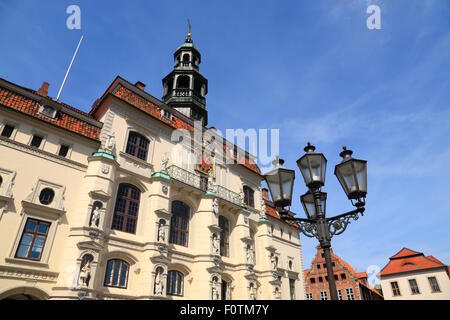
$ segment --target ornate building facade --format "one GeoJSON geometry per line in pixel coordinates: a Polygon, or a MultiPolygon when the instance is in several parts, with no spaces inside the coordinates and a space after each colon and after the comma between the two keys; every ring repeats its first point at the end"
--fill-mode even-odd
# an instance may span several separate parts
{"type": "Polygon", "coordinates": [[[103,95],[95,101],[90,112],[86,113],[49,97],[47,82],[37,92],[0,78],[0,299],[304,299],[303,265],[299,233],[295,226],[281,221],[261,187],[262,175],[250,154],[227,141],[223,142],[213,129],[205,128],[208,122],[206,106],[207,80],[199,73],[200,55],[189,34],[187,39],[174,53],[175,69],[163,79],[163,99],[159,100],[146,92],[143,82],[131,83],[120,77],[115,78],[103,95]]]}

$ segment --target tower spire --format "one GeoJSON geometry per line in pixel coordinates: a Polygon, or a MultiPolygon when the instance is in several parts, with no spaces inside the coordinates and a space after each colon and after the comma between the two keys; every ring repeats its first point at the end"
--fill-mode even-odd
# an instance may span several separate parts
{"type": "Polygon", "coordinates": [[[166,77],[162,79],[163,87],[163,95],[162,99],[164,103],[176,109],[193,120],[201,121],[205,127],[208,121],[206,106],[206,96],[208,92],[208,81],[199,71],[199,66],[201,62],[201,54],[192,41],[191,24],[188,17],[188,32],[186,40],[178,48],[174,54],[174,68],[166,77]]]}

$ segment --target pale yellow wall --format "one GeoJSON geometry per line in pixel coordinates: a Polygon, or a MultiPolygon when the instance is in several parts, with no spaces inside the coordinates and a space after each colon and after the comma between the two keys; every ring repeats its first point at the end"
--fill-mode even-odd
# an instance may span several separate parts
{"type": "MultiPolygon", "coordinates": [[[[219,214],[227,217],[231,225],[229,257],[219,257],[212,253],[211,235],[217,228],[217,218],[212,209],[213,195],[208,195],[173,180],[152,177],[152,173],[161,171],[161,158],[164,153],[171,155],[174,143],[169,140],[173,129],[119,101],[112,101],[109,110],[98,119],[104,123],[101,136],[103,144],[109,134],[114,134],[116,143],[115,160],[90,156],[96,149],[93,143],[50,127],[37,121],[21,120],[19,129],[14,140],[27,144],[34,129],[47,134],[43,150],[56,154],[60,138],[68,139],[74,146],[70,159],[80,163],[78,169],[23,151],[16,150],[0,144],[0,168],[16,171],[17,175],[13,188],[14,206],[9,206],[0,221],[0,268],[7,267],[21,268],[46,276],[49,280],[37,280],[33,286],[43,290],[51,298],[61,299],[76,298],[80,291],[77,287],[77,274],[82,256],[87,253],[94,255],[94,260],[88,298],[150,299],[155,297],[153,291],[154,269],[161,264],[166,270],[178,270],[184,274],[184,295],[180,297],[172,296],[162,298],[179,299],[211,299],[211,280],[214,275],[231,282],[231,299],[249,299],[248,287],[251,280],[258,284],[257,299],[274,299],[273,291],[276,285],[281,288],[281,299],[289,299],[289,277],[296,278],[296,299],[304,299],[303,266],[299,236],[294,228],[276,219],[261,220],[261,194],[260,185],[261,177],[238,165],[225,165],[227,175],[215,179],[214,183],[224,182],[223,186],[236,193],[240,193],[244,184],[254,188],[255,208],[247,208],[219,199],[219,214]],[[49,255],[48,267],[39,263],[33,263],[5,261],[19,233],[21,201],[29,195],[39,177],[65,187],[64,202],[65,213],[59,212],[55,238],[51,247],[46,245],[49,255]],[[123,182],[131,183],[142,191],[135,235],[111,229],[118,186],[123,182]],[[188,247],[168,244],[169,222],[166,231],[166,241],[162,243],[156,240],[157,222],[162,218],[170,222],[171,203],[175,200],[183,201],[191,207],[188,247]],[[112,258],[120,258],[131,264],[127,289],[103,286],[107,261],[112,258]],[[151,142],[147,161],[138,160],[124,153],[129,130],[145,135],[151,142]],[[90,208],[95,200],[104,203],[99,229],[89,227],[90,208]],[[254,272],[249,272],[245,248],[247,241],[254,244],[256,253],[256,264],[253,268],[254,272]],[[279,258],[278,272],[281,276],[281,282],[275,281],[269,258],[270,250],[274,250],[279,258]],[[93,231],[99,232],[99,237],[93,239],[88,235],[93,231]],[[254,242],[250,238],[250,227],[255,231],[254,242]],[[161,245],[166,249],[161,256],[158,249],[161,245]],[[289,270],[288,263],[290,258],[293,262],[293,268],[289,270]],[[167,195],[162,192],[163,186],[168,188],[167,195]],[[279,233],[281,227],[285,231],[282,238],[279,233]],[[221,262],[219,266],[213,260],[218,258],[221,262]],[[272,236],[270,225],[276,230],[272,236]]],[[[28,286],[24,276],[6,276],[0,270],[0,296],[13,287],[28,286]]],[[[195,173],[192,166],[185,170],[195,173]]],[[[174,164],[174,159],[169,159],[169,166],[174,164]]],[[[45,208],[40,210],[45,214],[45,208]]]]}
{"type": "Polygon", "coordinates": [[[442,269],[438,270],[432,269],[431,270],[427,270],[397,274],[382,276],[381,281],[381,285],[383,292],[384,300],[450,300],[450,280],[446,271],[442,269]],[[437,282],[441,291],[433,293],[427,277],[436,277],[437,282]],[[411,288],[408,279],[416,279],[420,294],[412,294],[411,288]],[[391,283],[391,282],[397,281],[400,291],[400,296],[393,296],[391,283]]]}

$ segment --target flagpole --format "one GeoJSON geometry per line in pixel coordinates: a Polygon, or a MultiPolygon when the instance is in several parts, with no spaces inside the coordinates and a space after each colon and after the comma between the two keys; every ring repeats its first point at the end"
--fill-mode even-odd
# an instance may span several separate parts
{"type": "Polygon", "coordinates": [[[57,96],[56,99],[58,101],[62,90],[66,81],[67,77],[69,73],[75,58],[78,50],[80,46],[83,39],[84,35],[82,35],[79,42],[74,54],[67,71],[66,73],[63,81],[57,96]]]}

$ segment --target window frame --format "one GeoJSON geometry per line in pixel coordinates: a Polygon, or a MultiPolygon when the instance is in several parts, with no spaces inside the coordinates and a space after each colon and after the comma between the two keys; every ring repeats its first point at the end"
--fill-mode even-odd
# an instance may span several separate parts
{"type": "Polygon", "coordinates": [[[128,283],[130,272],[130,263],[122,259],[118,258],[110,258],[112,259],[108,259],[106,263],[105,274],[103,285],[106,287],[116,288],[121,289],[127,289],[128,287],[128,283]],[[127,267],[125,286],[120,286],[121,278],[123,270],[123,265],[126,265],[127,267]],[[110,261],[112,261],[112,270],[109,277],[112,284],[108,284],[106,283],[108,274],[108,269],[110,261]],[[116,271],[118,274],[117,279],[118,281],[118,285],[113,285],[113,281],[115,273],[116,271]],[[116,267],[115,261],[119,261],[120,264],[118,272],[115,267],[115,265],[116,267]]]}
{"type": "Polygon", "coordinates": [[[181,272],[177,270],[168,270],[167,275],[166,289],[166,293],[167,295],[178,296],[184,296],[184,281],[185,275],[181,272]],[[169,292],[169,288],[173,289],[171,284],[170,283],[172,279],[173,275],[175,275],[175,279],[173,285],[175,289],[180,288],[181,293],[175,292],[169,292]],[[181,282],[181,285],[178,283],[181,282]]]}
{"type": "Polygon", "coordinates": [[[393,295],[394,296],[401,296],[401,292],[397,281],[392,281],[390,282],[393,295]],[[394,289],[394,285],[395,283],[395,287],[394,289]]]}
{"type": "Polygon", "coordinates": [[[255,207],[254,198],[255,191],[250,187],[248,185],[244,185],[243,187],[244,199],[243,199],[245,204],[250,207],[254,208],[255,207]]]}
{"type": "Polygon", "coordinates": [[[55,192],[53,189],[46,186],[47,187],[42,188],[39,193],[38,198],[39,203],[43,205],[47,206],[51,205],[55,198],[56,193],[55,192]],[[47,190],[51,191],[51,198],[48,194],[47,197],[44,193],[44,196],[46,196],[46,198],[42,199],[41,198],[43,195],[44,190],[45,191],[47,190]],[[45,200],[46,203],[42,202],[45,200]],[[49,198],[51,199],[46,199],[49,198]]]}
{"type": "Polygon", "coordinates": [[[182,246],[187,247],[189,246],[190,214],[191,210],[190,206],[183,202],[178,200],[173,200],[171,206],[171,212],[172,216],[171,216],[169,232],[169,243],[182,246]],[[178,203],[183,204],[179,207],[183,207],[187,209],[185,212],[174,212],[174,205],[178,203]],[[174,226],[174,219],[178,218],[177,225],[178,226],[174,226]],[[185,238],[184,244],[180,239],[185,238]],[[183,225],[185,225],[187,229],[183,229],[183,225]]]}
{"type": "Polygon", "coordinates": [[[328,292],[326,291],[320,291],[320,299],[323,300],[328,300],[328,292]]]}
{"type": "Polygon", "coordinates": [[[148,157],[149,155],[151,140],[144,135],[135,130],[130,130],[128,134],[125,146],[125,152],[126,154],[134,157],[142,161],[147,162],[148,157]],[[130,141],[134,136],[138,139],[135,144],[130,142],[130,141]],[[139,154],[140,150],[145,152],[145,156],[143,159],[139,154]],[[141,141],[146,141],[146,145],[144,149],[141,145],[141,141]],[[134,153],[131,153],[130,148],[134,148],[134,153]]]}
{"type": "Polygon", "coordinates": [[[114,208],[111,225],[111,230],[115,230],[132,234],[136,234],[138,221],[141,198],[142,193],[140,189],[134,185],[129,183],[120,183],[117,190],[116,194],[116,198],[114,208]],[[129,214],[130,204],[137,202],[136,215],[129,214]],[[128,220],[134,220],[134,225],[133,232],[127,231],[128,220]],[[119,201],[125,199],[124,212],[118,211],[119,201]],[[120,195],[121,187],[128,187],[127,192],[127,196],[120,195]],[[135,189],[138,193],[138,199],[132,199],[132,190],[135,189]],[[121,228],[117,228],[119,217],[122,217],[121,228]]]}
{"type": "Polygon", "coordinates": [[[415,278],[411,279],[408,279],[408,282],[411,290],[411,294],[414,295],[420,294],[420,292],[417,282],[415,278]]]}
{"type": "Polygon", "coordinates": [[[14,132],[16,129],[16,127],[8,122],[2,126],[2,128],[0,134],[3,137],[7,139],[13,139],[14,132]],[[12,128],[12,130],[9,136],[4,135],[4,130],[5,132],[6,127],[8,127],[12,128]]]}
{"type": "Polygon", "coordinates": [[[36,261],[40,262],[43,256],[44,251],[47,241],[52,223],[47,221],[37,219],[29,217],[25,220],[25,224],[22,230],[19,242],[17,247],[15,250],[14,258],[19,259],[36,261]],[[31,250],[34,246],[37,236],[42,236],[45,235],[43,242],[40,253],[38,258],[34,258],[30,257],[32,250],[31,250]],[[32,234],[32,238],[28,248],[26,256],[18,256],[18,253],[21,246],[23,238],[27,234],[32,234]],[[29,221],[33,221],[37,223],[33,232],[31,232],[26,230],[26,227],[29,221]],[[45,234],[37,232],[41,224],[47,224],[47,229],[45,234]]]}
{"type": "Polygon", "coordinates": [[[40,134],[36,133],[33,133],[29,142],[29,146],[38,149],[43,149],[44,136],[40,134]],[[35,138],[36,138],[39,137],[41,139],[38,146],[33,145],[33,142],[35,138]]]}
{"type": "Polygon", "coordinates": [[[434,276],[430,277],[427,277],[431,288],[431,292],[434,293],[443,292],[440,289],[440,287],[437,281],[437,278],[434,276]],[[434,279],[435,283],[432,283],[431,279],[434,279]],[[434,285],[435,284],[437,288],[437,289],[436,291],[434,285]]]}
{"type": "Polygon", "coordinates": [[[225,216],[221,215],[220,215],[218,219],[218,223],[220,228],[221,228],[220,235],[220,254],[221,256],[230,257],[230,233],[231,235],[230,228],[230,222],[225,216]]]}
{"type": "Polygon", "coordinates": [[[355,297],[353,288],[346,288],[345,291],[346,289],[346,294],[347,300],[355,300],[355,297]]]}

